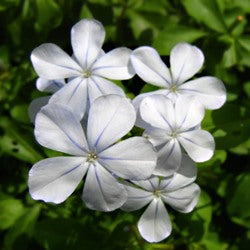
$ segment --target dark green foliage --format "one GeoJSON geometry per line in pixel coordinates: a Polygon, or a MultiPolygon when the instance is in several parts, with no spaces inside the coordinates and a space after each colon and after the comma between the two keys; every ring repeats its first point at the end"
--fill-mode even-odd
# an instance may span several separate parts
{"type": "MultiPolygon", "coordinates": [[[[0,172],[0,249],[75,249],[133,249],[137,250],[170,249],[210,250],[237,249],[243,250],[250,248],[250,135],[250,34],[250,0],[83,0],[0,0],[0,153],[1,157],[0,172]],[[167,63],[170,50],[176,43],[186,41],[198,46],[202,49],[205,55],[205,64],[200,76],[212,75],[221,79],[225,84],[228,94],[228,101],[220,110],[207,111],[202,126],[214,135],[216,142],[216,153],[210,161],[198,165],[198,183],[203,191],[196,209],[191,214],[181,214],[169,209],[173,223],[173,232],[169,238],[159,244],[149,244],[142,239],[137,230],[136,224],[142,211],[127,213],[120,211],[109,213],[102,213],[88,210],[81,200],[82,184],[67,201],[59,205],[54,205],[32,200],[29,195],[27,186],[28,172],[32,164],[46,157],[59,155],[51,150],[44,149],[36,143],[33,133],[33,126],[29,121],[27,114],[27,107],[32,100],[45,94],[37,91],[35,87],[36,74],[32,68],[29,58],[32,49],[44,42],[56,43],[68,52],[72,53],[70,45],[70,28],[82,18],[96,18],[104,24],[107,33],[104,49],[109,50],[116,47],[125,46],[133,49],[139,46],[148,45],[155,47],[167,63]]],[[[117,82],[131,98],[139,93],[155,90],[151,85],[144,86],[143,81],[136,77],[131,81],[117,82]]],[[[141,129],[133,129],[132,134],[140,135],[141,129]]]]}

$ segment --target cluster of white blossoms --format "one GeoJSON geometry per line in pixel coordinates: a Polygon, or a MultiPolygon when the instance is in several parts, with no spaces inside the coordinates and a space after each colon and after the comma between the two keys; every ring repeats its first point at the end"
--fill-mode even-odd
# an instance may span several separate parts
{"type": "Polygon", "coordinates": [[[149,242],[159,242],[171,234],[171,224],[165,204],[182,213],[191,212],[197,204],[200,192],[199,186],[194,183],[197,173],[195,162],[205,162],[213,156],[215,144],[213,137],[209,132],[202,130],[200,125],[203,118],[205,109],[216,109],[222,106],[226,99],[226,92],[223,83],[215,77],[203,77],[187,81],[197,73],[203,65],[204,57],[200,49],[187,43],[177,44],[172,50],[170,56],[170,69],[165,65],[156,51],[150,47],[139,47],[133,51],[127,48],[118,48],[106,53],[101,49],[106,34],[101,23],[92,19],[83,19],[73,26],[71,31],[72,57],[54,44],[44,44],[34,49],[31,55],[31,61],[38,76],[37,87],[40,91],[51,92],[51,96],[40,98],[33,101],[29,109],[30,117],[34,121],[36,140],[44,147],[65,153],[63,156],[41,160],[33,166],[29,173],[29,190],[33,199],[56,203],[64,202],[74,191],[80,182],[84,180],[82,199],[88,208],[100,211],[112,211],[119,208],[126,211],[137,210],[149,204],[138,222],[138,228],[142,237],[149,242]],[[146,82],[161,87],[158,91],[138,95],[134,100],[128,99],[122,89],[108,79],[123,80],[132,78],[136,74],[146,82]],[[144,129],[144,135],[122,139],[135,125],[144,129]]]}

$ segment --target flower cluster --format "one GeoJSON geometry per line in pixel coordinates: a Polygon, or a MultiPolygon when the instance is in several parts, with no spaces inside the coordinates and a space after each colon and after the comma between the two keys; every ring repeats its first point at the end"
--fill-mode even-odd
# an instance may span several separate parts
{"type": "Polygon", "coordinates": [[[126,211],[137,210],[149,204],[138,223],[138,229],[143,238],[150,242],[159,242],[171,234],[171,223],[165,205],[169,205],[176,210],[183,213],[191,212],[197,204],[200,192],[199,186],[194,183],[197,173],[195,162],[203,162],[209,160],[214,152],[214,139],[210,133],[200,128],[205,109],[216,109],[222,106],[226,99],[226,92],[223,83],[217,78],[208,76],[189,80],[203,66],[204,56],[200,49],[187,43],[177,44],[172,50],[170,56],[170,70],[164,63],[157,52],[152,47],[140,47],[132,51],[127,48],[118,48],[106,53],[101,49],[106,34],[101,23],[92,19],[83,19],[73,26],[71,31],[72,57],[56,45],[48,43],[35,48],[31,55],[31,61],[38,75],[37,88],[41,91],[53,93],[52,95],[34,100],[29,109],[30,116],[35,125],[35,138],[43,146],[64,153],[63,156],[41,160],[33,166],[29,173],[29,190],[33,199],[56,203],[64,202],[74,191],[80,182],[84,179],[82,198],[88,208],[100,211],[112,211],[119,208],[126,211]],[[159,90],[139,95],[133,100],[128,99],[122,89],[108,79],[123,80],[132,78],[136,74],[148,83],[158,86],[159,90]],[[144,129],[143,135],[122,139],[135,125],[144,129]]]}

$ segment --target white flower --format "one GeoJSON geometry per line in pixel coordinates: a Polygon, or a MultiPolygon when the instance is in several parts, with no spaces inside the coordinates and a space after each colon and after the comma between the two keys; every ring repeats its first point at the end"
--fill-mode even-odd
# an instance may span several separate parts
{"type": "Polygon", "coordinates": [[[127,194],[123,185],[119,183],[116,177],[138,180],[148,178],[152,173],[156,164],[156,154],[151,143],[142,137],[135,137],[113,144],[130,131],[134,125],[135,119],[135,111],[133,106],[127,98],[116,95],[108,95],[97,98],[90,107],[86,132],[86,136],[78,118],[69,108],[60,104],[50,104],[41,109],[36,118],[35,125],[35,135],[38,142],[45,147],[65,153],[74,156],[65,156],[46,159],[35,164],[30,171],[29,176],[29,188],[31,196],[35,199],[40,199],[48,202],[61,203],[72,193],[87,172],[83,193],[83,198],[88,208],[104,211],[111,211],[121,206],[127,200],[127,194]]]}
{"type": "Polygon", "coordinates": [[[157,167],[154,172],[155,175],[169,176],[173,174],[179,167],[181,163],[181,157],[182,155],[180,146],[182,146],[191,158],[196,162],[201,162],[206,161],[213,156],[215,144],[212,135],[208,132],[199,128],[201,122],[204,116],[204,108],[196,99],[192,100],[188,97],[177,99],[175,104],[164,95],[152,95],[143,99],[140,106],[140,114],[145,124],[147,124],[144,134],[155,147],[157,151],[158,157],[157,167]]]}
{"type": "Polygon", "coordinates": [[[191,212],[197,204],[200,193],[200,189],[197,184],[193,183],[196,177],[196,168],[192,161],[185,155],[182,160],[181,168],[172,177],[159,179],[161,178],[155,176],[143,181],[133,181],[133,183],[142,188],[136,187],[128,183],[125,186],[128,194],[128,198],[124,205],[120,208],[126,211],[132,211],[137,210],[149,204],[147,208],[140,218],[138,225],[139,232],[144,239],[150,242],[158,242],[164,239],[170,235],[172,229],[171,222],[164,204],[165,203],[169,205],[176,210],[183,213],[191,212]]]}
{"type": "Polygon", "coordinates": [[[145,96],[155,94],[164,94],[174,101],[179,97],[190,95],[194,96],[203,104],[206,109],[218,109],[226,102],[226,91],[223,83],[218,78],[207,76],[185,82],[196,74],[202,67],[204,60],[204,56],[201,50],[196,47],[186,43],[179,43],[171,50],[170,57],[170,71],[161,59],[158,53],[155,49],[146,46],[140,47],[134,50],[131,56],[131,62],[137,74],[146,82],[162,88],[163,89],[139,95],[133,101],[136,108],[138,107],[140,102],[145,96]]]}
{"type": "Polygon", "coordinates": [[[95,20],[87,19],[83,19],[73,26],[71,32],[71,42],[73,50],[73,56],[71,57],[55,44],[47,43],[40,46],[33,50],[31,56],[31,60],[35,70],[40,77],[48,80],[63,79],[68,78],[68,83],[50,98],[50,103],[55,102],[64,104],[72,108],[76,114],[83,118],[88,99],[90,103],[98,97],[107,94],[116,94],[125,96],[123,90],[119,87],[105,78],[110,78],[116,80],[130,79],[134,74],[131,70],[128,65],[131,52],[128,48],[118,48],[113,50],[106,54],[101,49],[105,35],[104,29],[101,23],[95,20]]]}

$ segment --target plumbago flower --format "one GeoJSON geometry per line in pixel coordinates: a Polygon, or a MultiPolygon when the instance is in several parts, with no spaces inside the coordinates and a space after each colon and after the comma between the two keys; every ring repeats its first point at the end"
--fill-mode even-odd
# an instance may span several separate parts
{"type": "MultiPolygon", "coordinates": [[[[73,26],[71,30],[71,42],[73,50],[73,56],[71,57],[55,44],[47,43],[40,46],[33,50],[31,56],[31,60],[35,70],[41,78],[49,80],[63,79],[68,78],[67,84],[51,96],[50,103],[62,103],[72,108],[77,115],[82,118],[85,112],[88,99],[91,104],[97,97],[106,94],[116,94],[125,96],[123,90],[105,78],[110,78],[116,80],[122,80],[131,78],[134,74],[132,67],[128,66],[131,53],[131,50],[127,48],[118,48],[113,50],[106,54],[101,49],[102,45],[104,41],[105,33],[104,29],[101,23],[93,19],[83,19],[73,26]]],[[[47,81],[43,82],[47,87],[47,81]]],[[[45,87],[40,88],[45,90],[45,87]]]]}
{"type": "Polygon", "coordinates": [[[204,107],[195,99],[192,100],[188,97],[182,98],[178,98],[175,103],[163,95],[152,95],[143,99],[140,106],[140,116],[146,125],[144,134],[154,146],[156,148],[158,157],[157,166],[154,172],[155,175],[166,176],[172,175],[180,167],[182,156],[181,146],[195,162],[203,162],[209,160],[212,156],[214,152],[215,143],[212,135],[208,132],[199,128],[204,115],[204,107]]]}
{"type": "MultiPolygon", "coordinates": [[[[204,55],[200,49],[187,43],[179,43],[171,50],[170,57],[170,71],[161,59],[158,53],[155,49],[146,46],[140,47],[134,50],[131,56],[131,62],[136,73],[146,82],[162,88],[159,90],[139,95],[135,98],[133,102],[136,108],[138,109],[141,101],[145,96],[156,94],[164,94],[174,101],[178,98],[191,95],[200,101],[206,109],[218,109],[226,102],[226,91],[223,83],[217,78],[209,76],[201,77],[194,80],[186,81],[194,76],[202,67],[204,60],[204,55]]],[[[140,123],[138,118],[138,120],[138,126],[140,123]]]]}
{"type": "Polygon", "coordinates": [[[153,176],[147,180],[139,181],[132,181],[136,186],[126,183],[125,186],[128,194],[128,198],[124,205],[120,208],[126,211],[132,211],[137,210],[149,204],[147,208],[140,218],[138,225],[139,232],[144,239],[150,242],[158,242],[164,239],[170,235],[172,227],[171,222],[164,204],[165,203],[172,207],[174,209],[180,212],[185,213],[191,212],[197,204],[200,193],[200,189],[198,185],[194,183],[196,176],[196,168],[193,162],[185,155],[182,157],[182,163],[180,169],[175,174],[170,177],[160,178],[156,176],[153,176]]]}
{"type": "Polygon", "coordinates": [[[84,176],[87,173],[82,197],[88,208],[103,211],[111,211],[121,206],[127,200],[127,193],[125,187],[116,179],[119,177],[126,179],[139,180],[148,178],[152,173],[156,164],[156,154],[151,143],[142,137],[135,137],[113,144],[130,131],[134,125],[136,117],[134,107],[127,98],[116,95],[108,95],[97,98],[90,107],[86,132],[86,136],[78,118],[69,108],[60,104],[49,104],[41,109],[41,111],[37,114],[35,124],[35,135],[38,142],[45,147],[59,151],[74,156],[65,156],[46,159],[35,164],[29,172],[29,190],[33,199],[40,199],[46,202],[62,203],[73,192],[84,176]]]}

